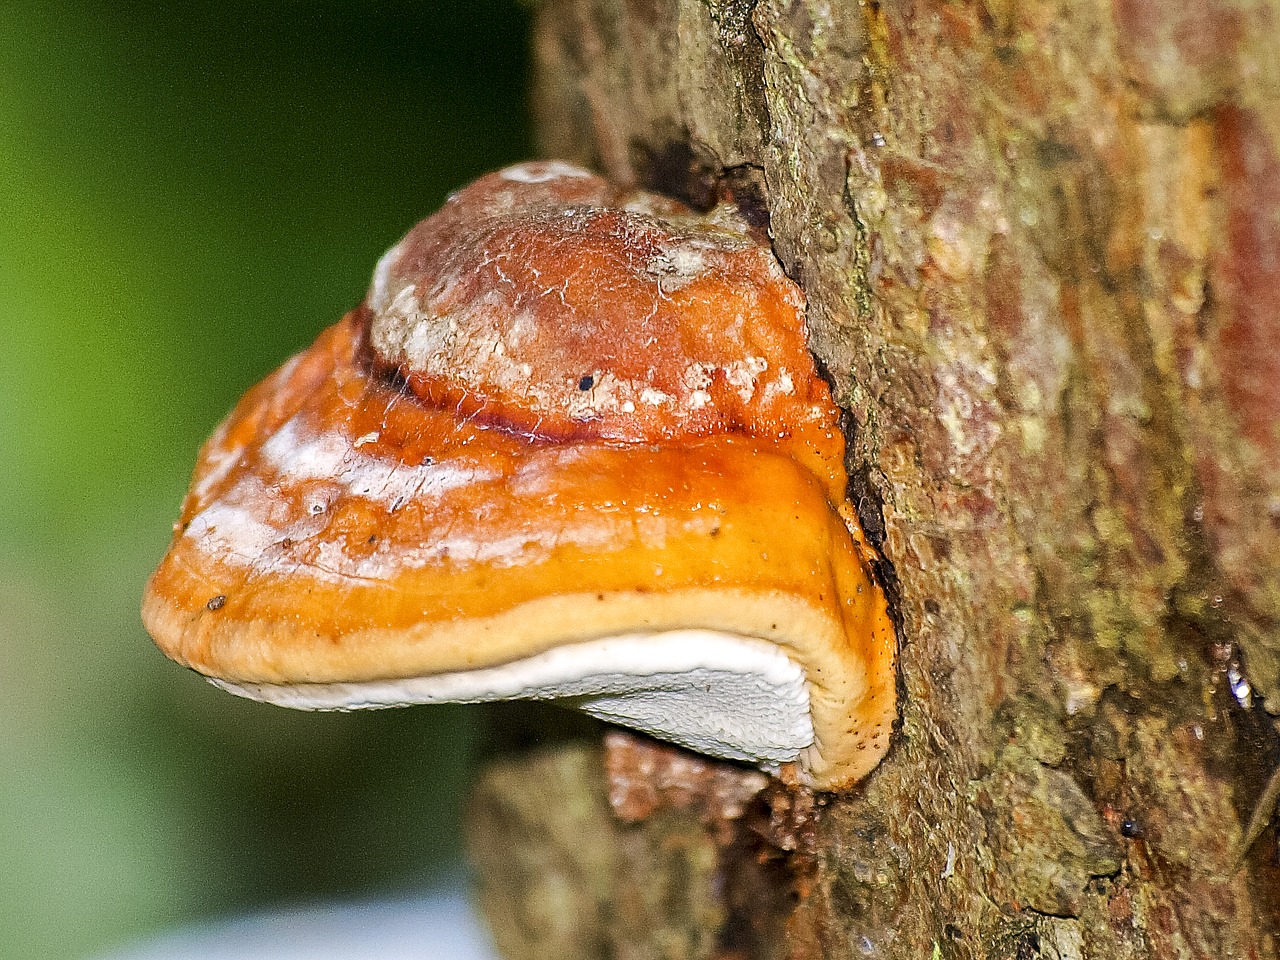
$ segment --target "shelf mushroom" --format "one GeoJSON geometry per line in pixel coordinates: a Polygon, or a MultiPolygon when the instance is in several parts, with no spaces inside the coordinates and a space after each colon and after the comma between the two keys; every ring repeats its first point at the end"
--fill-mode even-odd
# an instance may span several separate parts
{"type": "Polygon", "coordinates": [[[886,752],[894,710],[894,635],[868,546],[845,494],[844,444],[831,395],[806,348],[802,295],[729,207],[701,215],[658,195],[622,189],[575,166],[526,163],[484,177],[454,195],[382,258],[364,303],[246,395],[203,447],[170,549],[147,586],[142,618],[163,652],[236,694],[292,707],[340,710],[431,702],[551,698],[703,753],[775,769],[790,763],[817,789],[838,789],[864,776],[886,752]]]}

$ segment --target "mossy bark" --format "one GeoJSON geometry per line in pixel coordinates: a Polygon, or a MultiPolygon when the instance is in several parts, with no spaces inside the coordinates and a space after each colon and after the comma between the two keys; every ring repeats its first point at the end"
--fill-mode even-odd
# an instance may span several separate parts
{"type": "Polygon", "coordinates": [[[569,886],[555,917],[629,915],[627,924],[596,924],[593,939],[564,938],[556,957],[1278,957],[1280,866],[1274,825],[1241,848],[1280,752],[1273,712],[1280,710],[1280,48],[1278,0],[889,2],[654,0],[547,0],[536,9],[537,109],[544,151],[704,205],[730,195],[767,222],[779,259],[807,293],[811,342],[849,415],[852,497],[887,561],[901,641],[901,724],[888,760],[850,795],[817,799],[792,849],[765,828],[782,802],[767,790],[733,826],[738,840],[687,805],[624,824],[607,801],[603,750],[573,745],[512,757],[489,769],[480,784],[472,834],[512,855],[483,858],[481,882],[509,957],[541,957],[535,927],[511,922],[565,856],[613,865],[569,886]],[[742,937],[753,900],[773,921],[742,937]]]}

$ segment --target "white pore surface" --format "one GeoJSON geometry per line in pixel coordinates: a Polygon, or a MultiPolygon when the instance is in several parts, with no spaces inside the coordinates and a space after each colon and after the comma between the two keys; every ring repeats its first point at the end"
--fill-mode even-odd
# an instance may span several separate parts
{"type": "Polygon", "coordinates": [[[603,720],[636,729],[704,754],[771,767],[795,760],[813,741],[808,690],[803,670],[770,642],[715,631],[685,630],[659,633],[633,633],[573,644],[501,666],[412,678],[351,683],[254,684],[212,680],[216,685],[247,698],[295,708],[318,710],[347,710],[427,703],[460,703],[523,699],[559,701],[603,720]]]}

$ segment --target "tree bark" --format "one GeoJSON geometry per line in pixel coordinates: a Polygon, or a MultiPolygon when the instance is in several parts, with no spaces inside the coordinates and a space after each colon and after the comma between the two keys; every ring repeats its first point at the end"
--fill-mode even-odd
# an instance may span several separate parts
{"type": "Polygon", "coordinates": [[[536,11],[537,109],[544,151],[704,206],[730,196],[767,220],[778,258],[806,292],[811,342],[849,415],[851,494],[883,556],[900,634],[900,724],[888,759],[850,794],[815,798],[744,772],[686,769],[678,751],[598,737],[503,758],[482,775],[471,825],[485,903],[508,957],[1273,958],[1280,955],[1280,859],[1267,786],[1280,752],[1280,370],[1280,4],[1277,0],[984,2],[768,0],[545,0],[536,11]]]}

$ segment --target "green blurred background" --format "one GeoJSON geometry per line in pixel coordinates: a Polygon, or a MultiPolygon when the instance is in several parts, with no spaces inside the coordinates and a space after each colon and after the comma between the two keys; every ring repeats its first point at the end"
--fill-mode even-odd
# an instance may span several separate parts
{"type": "Polygon", "coordinates": [[[458,861],[461,806],[477,711],[438,707],[345,716],[300,714],[236,700],[161,658],[144,635],[137,613],[142,583],[167,542],[197,447],[238,395],[359,300],[377,256],[454,187],[530,152],[525,113],[526,15],[510,2],[277,2],[163,6],[8,2],[0,5],[0,958],[75,958],[178,923],[243,911],[422,888],[458,861]]]}

